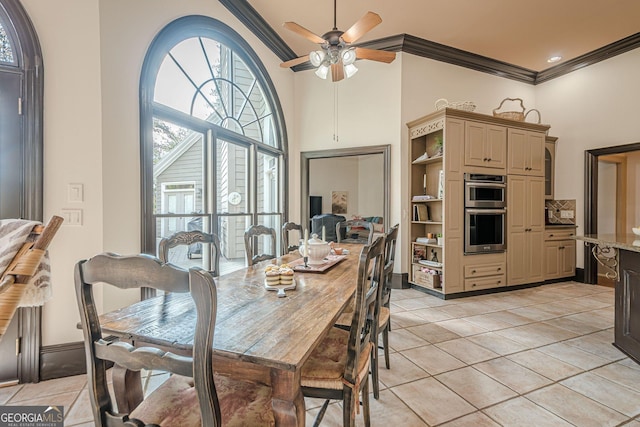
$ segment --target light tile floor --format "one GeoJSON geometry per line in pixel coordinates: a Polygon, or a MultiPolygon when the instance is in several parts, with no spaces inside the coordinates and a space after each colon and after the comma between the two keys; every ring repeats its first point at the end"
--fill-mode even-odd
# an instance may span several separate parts
{"type": "MultiPolygon", "coordinates": [[[[452,300],[442,300],[413,289],[392,291],[391,370],[380,367],[381,391],[379,400],[370,399],[372,425],[473,427],[492,426],[612,426],[625,425],[640,427],[640,367],[613,346],[614,289],[571,282],[565,282],[528,289],[452,300]]],[[[85,375],[30,384],[0,388],[0,404],[53,404],[66,406],[65,426],[92,426],[85,375]]],[[[321,426],[342,426],[341,403],[331,403],[321,426]]],[[[311,424],[323,401],[307,399],[307,425],[311,424]]],[[[167,377],[159,375],[148,375],[146,389],[151,390],[167,377]]],[[[362,415],[357,415],[357,425],[363,425],[362,415]]]]}

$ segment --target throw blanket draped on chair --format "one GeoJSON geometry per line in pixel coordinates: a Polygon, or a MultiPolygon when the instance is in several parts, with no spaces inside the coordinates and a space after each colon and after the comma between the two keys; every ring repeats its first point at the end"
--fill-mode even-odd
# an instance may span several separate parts
{"type": "MultiPolygon", "coordinates": [[[[35,221],[12,219],[5,220],[0,220],[0,277],[4,277],[4,275],[10,273],[7,269],[23,246],[29,242],[33,242],[37,236],[31,234],[33,227],[42,223],[35,221]]],[[[52,295],[50,280],[50,269],[48,252],[45,251],[41,261],[34,274],[30,277],[19,303],[17,307],[29,307],[40,306],[50,299],[52,295]]]]}

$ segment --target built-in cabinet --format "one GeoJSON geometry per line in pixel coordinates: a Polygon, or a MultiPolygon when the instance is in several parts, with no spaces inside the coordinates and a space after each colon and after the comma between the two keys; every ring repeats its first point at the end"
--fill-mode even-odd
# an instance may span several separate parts
{"type": "Polygon", "coordinates": [[[576,234],[576,226],[558,226],[554,225],[546,227],[545,234],[544,250],[545,258],[545,269],[544,280],[551,280],[571,277],[575,276],[576,262],[576,241],[573,239],[576,234]]]}
{"type": "Polygon", "coordinates": [[[507,284],[512,285],[540,282],[544,280],[543,257],[545,220],[544,219],[544,178],[537,176],[529,176],[509,175],[507,183],[508,204],[507,215],[507,257],[508,267],[507,284]]]}
{"type": "Polygon", "coordinates": [[[550,200],[554,199],[555,171],[555,154],[557,137],[547,136],[545,140],[544,163],[545,189],[545,199],[550,200]]]}
{"type": "Polygon", "coordinates": [[[544,176],[544,166],[545,134],[540,132],[535,132],[519,129],[514,129],[510,128],[508,131],[508,151],[507,173],[511,174],[533,176],[544,176]]]}
{"type": "Polygon", "coordinates": [[[453,109],[443,109],[407,124],[409,131],[409,201],[408,210],[410,216],[408,266],[410,284],[444,294],[470,292],[519,284],[544,281],[544,236],[545,161],[544,157],[546,125],[521,122],[453,109]],[[464,173],[485,173],[495,175],[507,175],[507,252],[464,255],[465,226],[464,221],[464,173]]]}
{"type": "Polygon", "coordinates": [[[506,167],[507,149],[507,131],[506,127],[487,124],[476,122],[467,121],[465,124],[465,144],[464,148],[465,156],[464,166],[476,166],[504,170],[506,167]]]}

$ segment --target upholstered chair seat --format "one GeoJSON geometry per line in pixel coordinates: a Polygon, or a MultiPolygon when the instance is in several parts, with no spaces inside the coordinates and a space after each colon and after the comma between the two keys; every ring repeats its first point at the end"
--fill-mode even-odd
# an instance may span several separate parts
{"type": "MultiPolygon", "coordinates": [[[[201,427],[200,412],[193,409],[198,406],[198,399],[193,378],[183,376],[175,374],[162,384],[133,411],[130,416],[141,420],[148,424],[155,424],[165,427],[201,427]]],[[[223,426],[233,427],[256,426],[275,426],[271,405],[271,389],[258,383],[243,381],[215,374],[214,376],[223,426]]]]}
{"type": "MultiPolygon", "coordinates": [[[[344,385],[344,374],[347,361],[347,347],[349,336],[349,332],[338,328],[332,328],[328,334],[303,366],[301,374],[301,385],[304,387],[339,390],[342,390],[344,385]]],[[[357,383],[362,382],[368,374],[370,363],[370,357],[361,357],[359,360],[357,383]]],[[[362,354],[367,354],[371,351],[372,343],[369,343],[369,350],[365,350],[362,354]]]]}

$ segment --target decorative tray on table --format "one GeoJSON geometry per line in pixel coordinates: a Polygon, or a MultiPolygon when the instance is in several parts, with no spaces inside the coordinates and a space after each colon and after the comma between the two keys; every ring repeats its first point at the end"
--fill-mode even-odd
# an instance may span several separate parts
{"type": "Polygon", "coordinates": [[[313,265],[309,264],[305,268],[303,258],[300,258],[293,261],[289,262],[289,264],[295,272],[300,272],[323,273],[341,261],[346,258],[346,255],[329,255],[323,259],[327,262],[321,264],[317,264],[313,265]]]}

